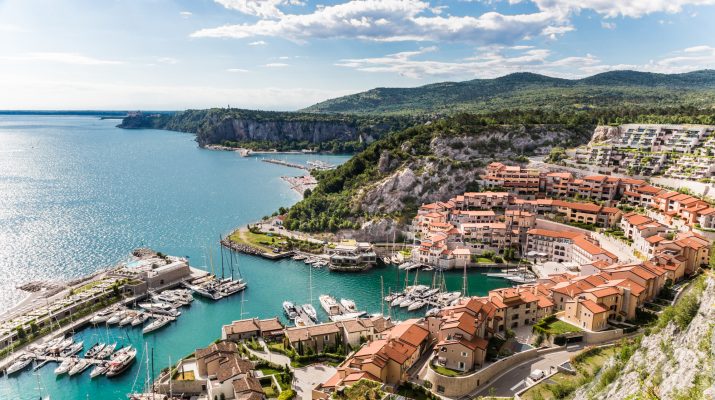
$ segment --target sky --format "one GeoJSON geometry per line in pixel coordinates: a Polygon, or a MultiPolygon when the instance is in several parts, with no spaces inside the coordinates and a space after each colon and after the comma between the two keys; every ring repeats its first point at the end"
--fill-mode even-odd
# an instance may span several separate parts
{"type": "Polygon", "coordinates": [[[715,67],[715,36],[711,29],[715,14],[715,0],[316,0],[0,0],[0,109],[110,109],[177,110],[225,106],[273,110],[296,110],[326,99],[380,87],[412,87],[436,82],[498,77],[513,72],[527,71],[568,78],[578,78],[620,68],[673,74],[715,67]]]}

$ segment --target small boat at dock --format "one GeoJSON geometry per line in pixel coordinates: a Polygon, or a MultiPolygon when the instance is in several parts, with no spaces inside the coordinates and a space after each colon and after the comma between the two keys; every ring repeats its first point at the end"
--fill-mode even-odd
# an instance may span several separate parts
{"type": "Polygon", "coordinates": [[[338,315],[342,313],[341,309],[335,298],[327,294],[319,295],[319,301],[322,307],[329,316],[338,315]]]}
{"type": "Polygon", "coordinates": [[[346,312],[350,313],[355,312],[357,311],[356,307],[356,303],[353,301],[354,300],[341,298],[340,300],[340,304],[345,308],[346,312]]]}
{"type": "Polygon", "coordinates": [[[98,354],[102,352],[106,345],[103,343],[97,343],[91,347],[90,348],[85,354],[84,357],[87,358],[95,358],[98,354]]]}
{"type": "Polygon", "coordinates": [[[136,357],[137,351],[136,349],[129,347],[129,350],[123,350],[122,353],[110,361],[106,376],[111,378],[119,375],[125,371],[134,361],[136,357]]]}
{"type": "Polygon", "coordinates": [[[142,313],[140,312],[133,318],[131,322],[131,326],[135,327],[136,326],[141,325],[145,322],[146,322],[149,317],[150,316],[146,313],[142,313]]]}
{"type": "Polygon", "coordinates": [[[418,299],[408,306],[408,311],[414,311],[419,309],[425,306],[426,304],[427,303],[423,300],[420,300],[418,299]]]}
{"type": "Polygon", "coordinates": [[[117,342],[112,344],[106,345],[97,355],[95,358],[100,359],[105,359],[111,356],[117,346],[117,342]]]}
{"type": "Polygon", "coordinates": [[[148,325],[143,328],[142,332],[143,334],[147,334],[163,327],[168,324],[171,320],[170,318],[164,317],[159,317],[152,322],[148,325]]]}
{"type": "Polygon", "coordinates": [[[56,369],[55,367],[54,373],[57,375],[61,375],[67,373],[74,365],[77,361],[76,359],[72,358],[66,358],[56,369]]]}
{"type": "Polygon", "coordinates": [[[139,307],[151,313],[156,314],[167,315],[173,317],[178,317],[181,313],[169,304],[165,303],[140,303],[139,307]]]}
{"type": "Polygon", "coordinates": [[[311,319],[316,322],[318,321],[317,316],[317,312],[313,306],[312,304],[304,304],[303,306],[302,304],[302,309],[305,313],[311,319]]]}
{"type": "Polygon", "coordinates": [[[94,325],[104,322],[105,322],[110,318],[111,318],[115,311],[113,308],[109,308],[111,309],[107,309],[100,311],[94,316],[90,319],[90,323],[94,325]]]}
{"type": "Polygon", "coordinates": [[[105,374],[109,368],[108,363],[104,363],[98,364],[91,370],[90,374],[90,378],[94,378],[101,375],[105,374]]]}
{"type": "Polygon", "coordinates": [[[79,359],[77,362],[68,372],[69,376],[73,376],[81,373],[91,366],[91,363],[89,362],[85,359],[79,359]]]}
{"type": "Polygon", "coordinates": [[[24,354],[19,357],[16,361],[7,368],[6,373],[8,376],[23,370],[29,366],[35,359],[35,355],[29,354],[24,354]]]}
{"type": "Polygon", "coordinates": [[[284,301],[282,305],[285,314],[289,319],[293,320],[297,318],[298,316],[298,311],[296,307],[292,302],[288,301],[284,301]]]}

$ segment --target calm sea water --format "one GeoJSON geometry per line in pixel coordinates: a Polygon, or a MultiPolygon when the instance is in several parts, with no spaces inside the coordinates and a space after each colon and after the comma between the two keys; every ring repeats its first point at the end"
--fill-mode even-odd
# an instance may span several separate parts
{"type": "MultiPolygon", "coordinates": [[[[218,260],[218,237],[236,228],[295,202],[300,198],[279,177],[287,175],[301,175],[299,170],[261,162],[255,158],[241,158],[236,153],[202,150],[197,147],[192,135],[157,130],[123,130],[115,128],[117,121],[83,117],[2,116],[0,120],[0,301],[0,307],[7,307],[23,297],[14,286],[32,279],[69,279],[121,261],[134,247],[147,246],[169,254],[189,256],[193,266],[204,266],[203,256],[210,250],[218,260]]],[[[312,270],[301,262],[286,260],[275,262],[239,255],[240,270],[250,285],[244,294],[213,303],[198,299],[170,326],[144,337],[138,328],[87,328],[75,334],[88,345],[97,341],[117,341],[144,349],[146,342],[154,351],[154,373],[219,337],[221,326],[241,317],[259,317],[282,316],[281,303],[288,298],[300,304],[309,300],[311,278],[314,300],[321,292],[354,299],[360,309],[380,313],[380,276],[385,281],[385,289],[401,286],[405,277],[394,267],[379,268],[362,274],[330,273],[327,269],[312,270]]],[[[43,367],[35,377],[30,369],[16,376],[0,378],[0,399],[37,399],[38,376],[44,392],[49,392],[53,400],[86,399],[120,399],[133,390],[141,390],[147,374],[143,363],[136,363],[128,372],[115,379],[102,378],[90,380],[88,372],[76,377],[55,377],[53,363],[43,367]]],[[[491,288],[505,286],[504,281],[470,272],[469,279],[470,294],[483,294],[491,288]]],[[[345,162],[346,156],[289,155],[280,157],[295,162],[317,159],[332,163],[345,162]]],[[[455,290],[461,289],[461,274],[446,273],[447,288],[455,290]]],[[[432,276],[423,272],[419,279],[427,284],[432,276]]],[[[315,299],[315,307],[326,318],[315,299]]],[[[395,317],[406,318],[406,312],[395,317]]]]}

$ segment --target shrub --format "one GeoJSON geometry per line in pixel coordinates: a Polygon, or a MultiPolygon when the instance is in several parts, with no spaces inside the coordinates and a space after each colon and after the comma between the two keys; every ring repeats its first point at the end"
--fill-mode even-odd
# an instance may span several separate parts
{"type": "Polygon", "coordinates": [[[278,400],[288,400],[292,399],[296,396],[296,392],[292,389],[288,389],[283,391],[282,391],[278,397],[278,400]]]}

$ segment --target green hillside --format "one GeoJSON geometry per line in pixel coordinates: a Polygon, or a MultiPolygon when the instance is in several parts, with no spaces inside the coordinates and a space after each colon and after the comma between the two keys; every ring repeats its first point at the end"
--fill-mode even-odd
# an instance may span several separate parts
{"type": "Polygon", "coordinates": [[[414,114],[425,113],[452,114],[456,112],[485,112],[516,108],[520,109],[565,110],[608,107],[618,104],[626,106],[653,107],[692,106],[702,108],[712,108],[715,103],[715,70],[702,70],[681,74],[661,74],[632,71],[612,71],[577,80],[554,78],[532,73],[516,73],[493,79],[478,79],[461,82],[444,82],[412,88],[377,88],[364,92],[328,100],[309,107],[301,111],[316,113],[386,114],[414,114]]]}

